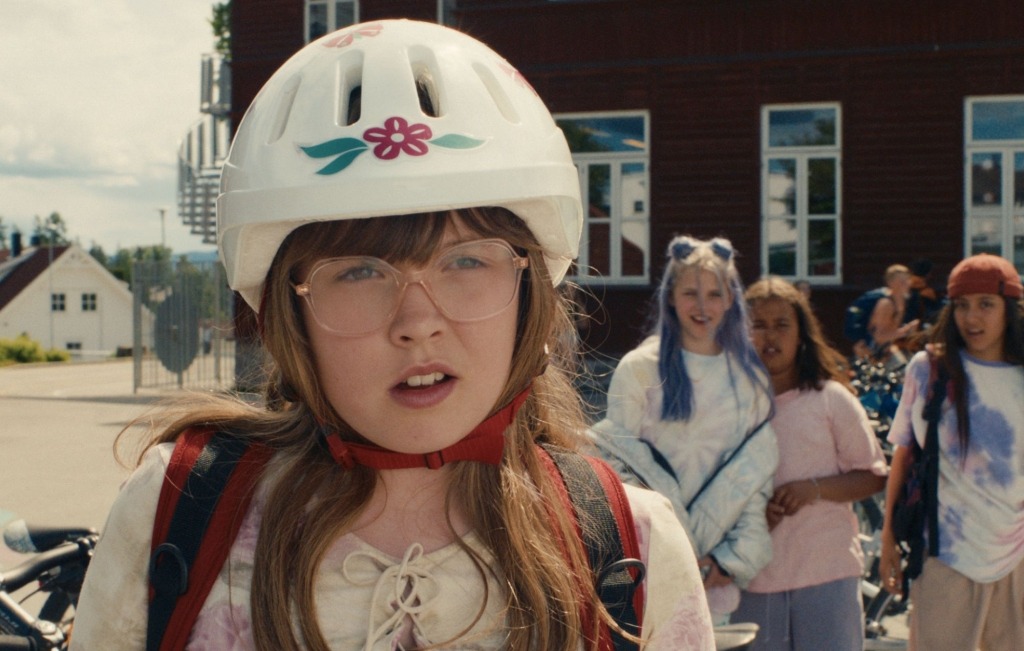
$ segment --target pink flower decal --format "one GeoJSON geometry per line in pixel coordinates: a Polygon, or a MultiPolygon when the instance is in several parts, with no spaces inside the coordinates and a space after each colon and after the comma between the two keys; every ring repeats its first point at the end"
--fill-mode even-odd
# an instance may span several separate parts
{"type": "Polygon", "coordinates": [[[380,23],[371,23],[363,26],[359,28],[340,33],[324,42],[324,47],[342,48],[352,44],[354,41],[359,40],[365,37],[375,37],[382,31],[383,27],[380,23]]]}
{"type": "Polygon", "coordinates": [[[536,91],[524,76],[515,68],[505,62],[499,62],[498,67],[507,74],[517,83],[527,88],[536,95],[538,95],[536,91]]]}
{"type": "Polygon", "coordinates": [[[372,127],[363,132],[363,139],[346,136],[307,146],[299,145],[299,149],[312,159],[333,159],[316,173],[322,175],[333,175],[346,169],[358,158],[372,146],[374,155],[381,160],[394,160],[402,153],[416,157],[427,155],[431,146],[452,150],[469,150],[482,146],[486,141],[459,133],[448,133],[435,138],[429,126],[419,123],[410,124],[405,118],[395,116],[386,119],[381,127],[372,127]]]}
{"type": "Polygon", "coordinates": [[[403,152],[411,156],[423,156],[429,151],[426,143],[432,136],[432,130],[425,124],[409,124],[404,118],[396,116],[386,119],[383,127],[373,127],[364,131],[363,138],[368,142],[376,145],[373,149],[374,155],[383,160],[390,160],[396,158],[403,152]]]}

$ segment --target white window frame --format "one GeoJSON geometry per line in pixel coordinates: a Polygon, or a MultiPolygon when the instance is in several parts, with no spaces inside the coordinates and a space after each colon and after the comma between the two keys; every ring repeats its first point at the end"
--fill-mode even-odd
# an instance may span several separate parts
{"type": "Polygon", "coordinates": [[[81,297],[81,308],[83,312],[96,312],[98,308],[98,295],[94,292],[82,292],[81,297]]]}
{"type": "Polygon", "coordinates": [[[975,104],[1003,102],[1024,104],[1024,95],[995,95],[991,96],[969,96],[964,99],[964,186],[963,209],[963,251],[965,256],[984,251],[994,253],[1014,262],[1019,272],[1024,271],[1024,192],[1015,197],[1015,173],[1018,164],[1024,164],[1024,138],[975,140],[973,133],[975,104]],[[974,186],[973,164],[976,155],[987,155],[998,156],[999,162],[1000,203],[989,206],[973,204],[974,186]],[[974,244],[975,225],[977,220],[983,220],[994,226],[991,230],[997,247],[974,244]],[[1019,247],[1014,240],[1020,240],[1019,247]]]}
{"type": "Polygon", "coordinates": [[[650,162],[651,158],[650,113],[647,109],[622,111],[561,113],[554,116],[556,120],[579,120],[622,117],[641,118],[643,122],[645,150],[632,152],[571,152],[578,171],[584,210],[584,221],[579,253],[572,279],[581,284],[632,285],[647,285],[650,281],[651,252],[650,235],[650,162]],[[589,171],[590,165],[607,165],[611,171],[610,186],[612,195],[607,199],[612,213],[606,220],[609,227],[609,273],[605,275],[591,271],[589,256],[590,250],[590,225],[605,221],[592,219],[588,213],[589,171]],[[624,196],[621,170],[624,164],[641,163],[644,171],[640,181],[644,193],[642,212],[625,219],[621,211],[624,196]],[[622,250],[623,228],[628,224],[632,224],[632,230],[638,233],[639,247],[643,254],[642,274],[624,275],[622,268],[622,250]]]}
{"type": "Polygon", "coordinates": [[[51,312],[66,312],[66,293],[62,292],[51,292],[51,312]]]}
{"type": "Polygon", "coordinates": [[[353,5],[353,24],[360,22],[360,4],[359,0],[305,0],[304,19],[304,38],[307,43],[312,40],[310,31],[311,27],[311,10],[313,6],[325,6],[327,11],[327,22],[325,34],[347,26],[338,24],[337,7],[338,4],[349,4],[353,5]]]}
{"type": "Polygon", "coordinates": [[[840,102],[821,102],[815,103],[773,104],[763,105],[761,109],[761,270],[764,275],[773,273],[791,281],[805,280],[814,285],[841,284],[842,274],[842,110],[840,102]],[[835,143],[828,145],[772,146],[769,140],[769,117],[776,112],[817,110],[819,109],[834,110],[836,119],[835,143]],[[835,213],[831,215],[825,214],[809,214],[808,199],[808,160],[830,158],[835,159],[835,213]],[[796,161],[795,196],[794,214],[781,217],[770,216],[772,202],[769,161],[783,158],[796,161]],[[780,274],[769,269],[770,227],[773,221],[791,220],[796,222],[795,274],[780,274]],[[809,226],[811,221],[834,221],[835,237],[835,258],[834,273],[812,275],[810,271],[809,250],[809,226]]]}

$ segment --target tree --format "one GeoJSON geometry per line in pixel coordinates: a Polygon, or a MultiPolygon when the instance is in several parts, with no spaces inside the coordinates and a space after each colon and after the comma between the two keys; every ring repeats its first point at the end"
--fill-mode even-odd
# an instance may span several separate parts
{"type": "Polygon", "coordinates": [[[214,36],[216,37],[215,50],[226,59],[231,59],[231,41],[230,19],[231,13],[231,0],[226,2],[218,3],[213,5],[212,10],[212,17],[209,22],[213,30],[214,36]]]}
{"type": "Polygon", "coordinates": [[[0,251],[7,250],[7,226],[4,222],[2,216],[0,216],[0,251]]]}
{"type": "Polygon", "coordinates": [[[66,245],[70,243],[67,237],[68,228],[66,223],[59,213],[53,211],[45,220],[35,215],[32,237],[38,240],[38,246],[43,246],[56,245],[54,246],[66,245]]]}

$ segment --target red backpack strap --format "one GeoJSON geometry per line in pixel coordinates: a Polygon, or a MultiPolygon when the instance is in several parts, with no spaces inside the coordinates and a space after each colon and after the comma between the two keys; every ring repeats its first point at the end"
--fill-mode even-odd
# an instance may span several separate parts
{"type": "MultiPolygon", "coordinates": [[[[538,446],[539,458],[553,479],[564,507],[575,514],[577,534],[585,548],[598,595],[607,610],[624,630],[639,637],[642,623],[644,566],[640,559],[639,547],[630,507],[620,480],[611,468],[601,461],[549,445],[538,446]]],[[[601,626],[598,648],[602,651],[624,651],[637,649],[638,645],[607,626],[601,626]]],[[[585,632],[592,630],[594,613],[589,610],[581,617],[585,632]]]]}
{"type": "Polygon", "coordinates": [[[167,651],[184,649],[195,621],[228,555],[240,528],[252,496],[254,487],[271,455],[270,448],[207,430],[188,430],[179,437],[166,472],[159,499],[154,527],[149,574],[150,598],[146,651],[167,651]]]}

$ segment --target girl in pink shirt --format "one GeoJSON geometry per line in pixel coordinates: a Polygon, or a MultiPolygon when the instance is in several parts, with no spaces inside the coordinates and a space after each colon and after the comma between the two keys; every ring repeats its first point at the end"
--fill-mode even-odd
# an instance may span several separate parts
{"type": "Polygon", "coordinates": [[[761,628],[753,649],[796,651],[805,650],[860,651],[864,643],[859,583],[863,560],[857,536],[857,523],[850,504],[882,490],[887,472],[885,459],[868,419],[841,370],[842,356],[827,344],[805,296],[789,283],[777,278],[765,278],[752,285],[746,293],[752,320],[754,345],[769,372],[776,397],[776,412],[771,423],[777,434],[780,461],[774,482],[774,493],[766,512],[772,538],[773,560],[750,583],[732,620],[756,622],[761,628]]]}

